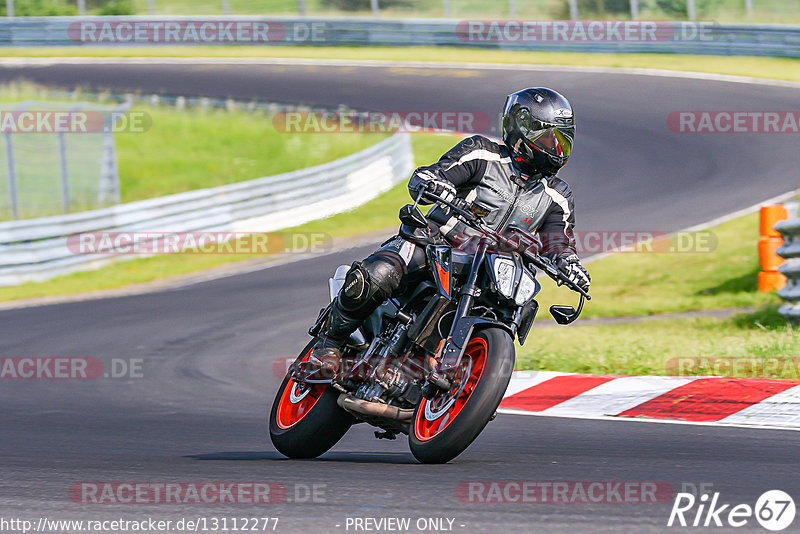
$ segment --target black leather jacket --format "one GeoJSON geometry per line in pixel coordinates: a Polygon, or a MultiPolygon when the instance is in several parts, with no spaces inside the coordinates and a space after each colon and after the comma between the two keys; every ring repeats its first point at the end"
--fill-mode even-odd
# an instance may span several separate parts
{"type": "MultiPolygon", "coordinates": [[[[541,253],[576,253],[574,234],[574,207],[572,191],[565,182],[554,176],[548,177],[540,176],[523,178],[514,163],[509,149],[482,136],[474,136],[462,141],[447,153],[435,164],[417,169],[410,179],[409,188],[412,198],[416,198],[421,182],[433,179],[450,181],[455,187],[458,196],[470,202],[477,201],[493,210],[484,220],[493,229],[501,231],[514,224],[540,236],[542,243],[541,253]]],[[[465,232],[464,225],[449,215],[449,209],[436,206],[428,214],[428,218],[435,223],[446,237],[451,238],[465,232]]]]}

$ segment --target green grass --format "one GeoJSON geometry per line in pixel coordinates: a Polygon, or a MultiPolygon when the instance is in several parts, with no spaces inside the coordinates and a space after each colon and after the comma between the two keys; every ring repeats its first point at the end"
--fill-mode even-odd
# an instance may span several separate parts
{"type": "MultiPolygon", "coordinates": [[[[0,48],[0,57],[226,57],[249,58],[286,58],[399,61],[432,61],[462,63],[493,63],[544,65],[663,69],[768,78],[800,82],[800,60],[789,58],[731,56],[704,56],[669,54],[602,54],[563,52],[513,51],[453,48],[413,48],[413,55],[408,48],[351,47],[216,46],[200,47],[46,47],[0,48]]],[[[439,75],[468,77],[477,74],[467,68],[459,71],[449,70],[440,74],[397,67],[404,75],[439,75]]]]}
{"type": "Polygon", "coordinates": [[[517,367],[522,369],[604,374],[759,377],[800,380],[800,330],[787,324],[786,320],[777,314],[773,306],[756,312],[723,319],[705,317],[668,319],[608,325],[592,325],[543,328],[534,328],[525,346],[517,349],[517,367]]]}
{"type": "MultiPolygon", "coordinates": [[[[148,282],[263,256],[252,254],[176,254],[154,256],[115,263],[97,270],[80,272],[55,278],[44,282],[30,282],[16,286],[0,287],[0,302],[28,298],[69,295],[107,289],[116,289],[132,284],[148,282]]],[[[296,228],[284,230],[281,234],[290,234],[294,232],[321,232],[333,237],[345,237],[397,225],[397,214],[401,206],[408,202],[409,197],[406,184],[402,183],[373,201],[351,211],[339,214],[323,220],[311,222],[296,228]]],[[[458,138],[450,135],[424,134],[414,134],[412,140],[416,160],[419,165],[435,161],[457,142],[458,138]]]]}
{"type": "Polygon", "coordinates": [[[224,110],[180,112],[163,108],[144,108],[152,117],[152,127],[146,133],[121,133],[116,136],[118,152],[122,198],[124,202],[201,188],[217,186],[295,170],[328,162],[356,152],[385,139],[387,135],[375,134],[330,135],[325,133],[289,134],[276,130],[270,117],[262,113],[229,112],[224,110]]]}

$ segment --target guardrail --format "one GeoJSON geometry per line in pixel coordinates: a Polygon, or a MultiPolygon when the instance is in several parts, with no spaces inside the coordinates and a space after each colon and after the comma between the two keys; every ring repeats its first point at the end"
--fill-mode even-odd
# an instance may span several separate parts
{"type": "Polygon", "coordinates": [[[133,257],[112,252],[108,254],[80,254],[71,249],[67,241],[72,235],[93,232],[181,233],[190,232],[268,232],[297,225],[351,209],[368,201],[408,178],[413,169],[413,155],[409,133],[400,133],[357,153],[323,165],[254,180],[123,204],[102,209],[52,217],[0,223],[0,286],[14,285],[29,281],[39,281],[63,274],[100,267],[116,259],[133,257]]]}
{"type": "Polygon", "coordinates": [[[723,55],[748,55],[800,57],[800,26],[773,24],[722,24],[707,22],[596,21],[491,21],[444,19],[398,19],[353,17],[331,18],[306,17],[202,16],[181,17],[151,16],[121,17],[37,17],[0,20],[0,46],[135,45],[191,44],[196,45],[247,44],[333,46],[448,46],[521,50],[578,51],[587,52],[654,52],[723,55]],[[165,31],[168,23],[180,28],[171,41],[165,31]],[[95,24],[94,30],[83,33],[84,24],[95,24]],[[192,32],[182,32],[193,22],[192,32]],[[482,24],[483,31],[471,32],[482,24]]]}
{"type": "Polygon", "coordinates": [[[796,218],[778,222],[774,227],[780,234],[784,242],[782,246],[777,250],[777,254],[786,260],[777,270],[786,277],[786,285],[777,292],[779,296],[788,302],[779,308],[779,313],[783,316],[794,321],[800,320],[800,219],[796,218]]]}

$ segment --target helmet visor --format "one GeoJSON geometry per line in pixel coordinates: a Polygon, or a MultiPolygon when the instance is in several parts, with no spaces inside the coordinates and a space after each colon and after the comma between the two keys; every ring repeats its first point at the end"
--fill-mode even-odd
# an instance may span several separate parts
{"type": "Polygon", "coordinates": [[[571,153],[574,136],[574,127],[571,125],[567,126],[544,122],[534,118],[526,108],[522,108],[517,115],[517,123],[521,132],[530,144],[539,150],[549,155],[560,158],[568,158],[571,153]]]}

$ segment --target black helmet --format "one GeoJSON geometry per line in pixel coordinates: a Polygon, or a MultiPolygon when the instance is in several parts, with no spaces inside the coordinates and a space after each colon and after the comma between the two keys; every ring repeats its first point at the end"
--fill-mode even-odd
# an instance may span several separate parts
{"type": "Polygon", "coordinates": [[[571,153],[574,140],[575,128],[572,108],[567,99],[557,92],[546,88],[528,88],[508,96],[503,111],[503,141],[513,151],[516,161],[523,172],[532,175],[538,174],[553,175],[566,163],[571,153]]]}

